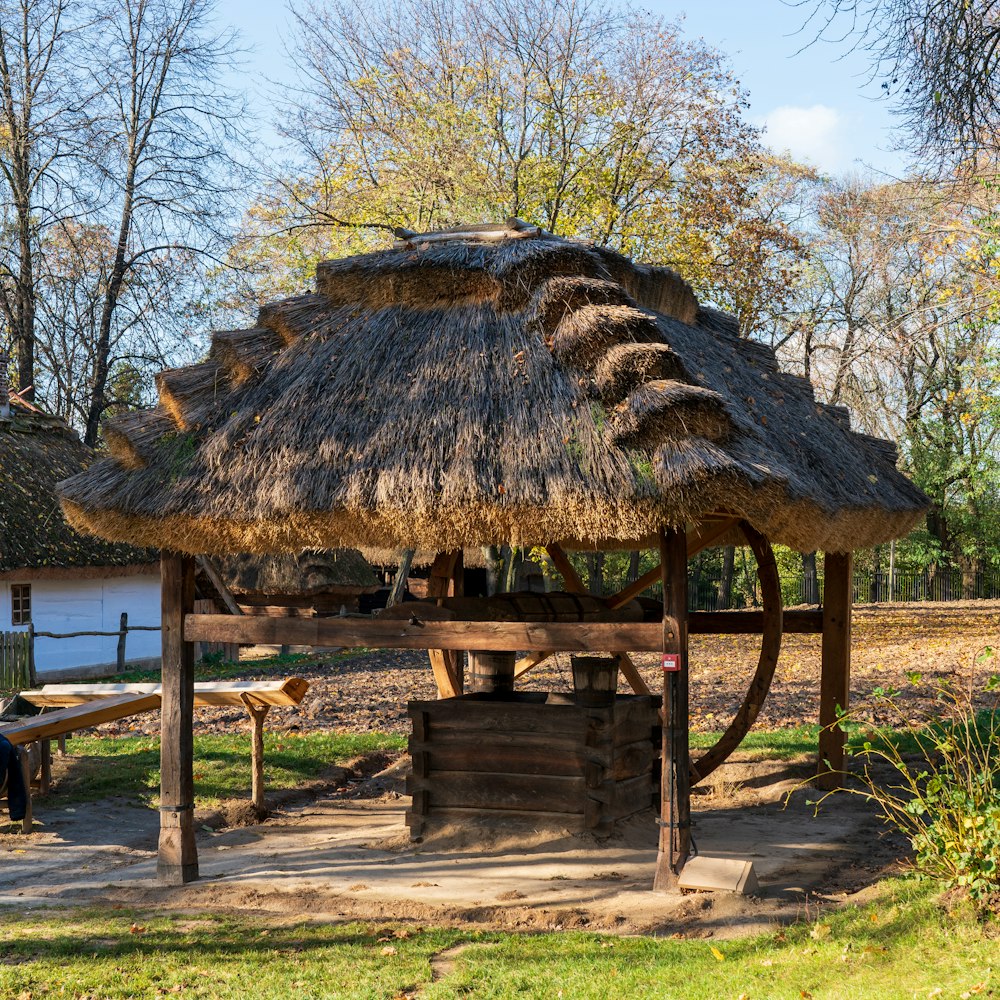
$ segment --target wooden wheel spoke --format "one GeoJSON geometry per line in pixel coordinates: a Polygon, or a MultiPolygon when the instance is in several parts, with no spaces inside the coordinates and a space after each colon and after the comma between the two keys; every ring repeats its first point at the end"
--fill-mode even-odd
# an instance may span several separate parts
{"type": "Polygon", "coordinates": [[[727,729],[714,746],[690,766],[692,784],[703,779],[720,765],[738,747],[757,718],[769,691],[776,667],[781,644],[783,611],[779,576],[772,548],[767,539],[747,523],[742,521],[741,528],[758,564],[758,576],[762,588],[763,630],[761,650],[756,670],[743,702],[727,729]]]}

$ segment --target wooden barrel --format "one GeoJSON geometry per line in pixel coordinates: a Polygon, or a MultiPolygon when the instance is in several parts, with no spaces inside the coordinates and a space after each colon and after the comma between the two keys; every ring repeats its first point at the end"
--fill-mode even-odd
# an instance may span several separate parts
{"type": "Polygon", "coordinates": [[[618,660],[613,657],[581,656],[571,656],[574,687],[577,704],[588,707],[605,707],[614,703],[618,682],[618,660]]]}
{"type": "Polygon", "coordinates": [[[470,651],[468,655],[470,691],[474,693],[511,693],[514,689],[514,677],[516,657],[515,652],[489,651],[470,651]]]}

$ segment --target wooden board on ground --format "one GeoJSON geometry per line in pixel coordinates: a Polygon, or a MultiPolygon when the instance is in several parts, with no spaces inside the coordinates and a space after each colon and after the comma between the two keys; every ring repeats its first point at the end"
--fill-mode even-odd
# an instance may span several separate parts
{"type": "MultiPolygon", "coordinates": [[[[309,681],[299,677],[290,677],[279,681],[258,682],[250,681],[201,682],[195,684],[194,703],[196,707],[219,706],[242,706],[244,693],[258,705],[279,706],[291,706],[300,704],[309,686],[309,681]]],[[[96,683],[92,684],[48,684],[37,690],[21,692],[21,697],[36,707],[63,707],[84,704],[122,694],[136,693],[160,695],[162,685],[154,683],[96,683]]]]}
{"type": "Polygon", "coordinates": [[[137,693],[133,692],[103,698],[97,703],[81,704],[0,726],[0,731],[13,745],[21,745],[38,740],[51,738],[159,708],[161,701],[159,693],[137,693]]]}

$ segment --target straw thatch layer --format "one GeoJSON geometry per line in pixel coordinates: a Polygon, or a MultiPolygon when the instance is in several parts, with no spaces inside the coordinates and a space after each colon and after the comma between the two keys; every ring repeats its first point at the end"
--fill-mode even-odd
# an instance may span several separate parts
{"type": "Polygon", "coordinates": [[[446,549],[512,542],[617,545],[652,539],[662,524],[681,525],[716,510],[739,514],[774,540],[803,549],[851,549],[903,535],[923,513],[927,499],[896,470],[886,447],[851,431],[839,411],[817,404],[806,381],[781,373],[766,346],[740,339],[733,318],[697,305],[686,284],[665,269],[636,267],[618,255],[567,240],[519,238],[442,240],[321,264],[318,292],[262,308],[255,330],[217,335],[209,362],[163,374],[157,420],[173,424],[152,447],[145,437],[134,446],[142,465],[124,449],[64,484],[65,509],[73,522],[105,535],[193,552],[274,552],[347,547],[446,549]]]}
{"type": "Polygon", "coordinates": [[[354,549],[308,550],[297,553],[284,553],[268,556],[239,555],[222,557],[216,565],[229,590],[236,595],[274,595],[303,597],[324,594],[356,594],[376,591],[380,584],[371,566],[360,552],[354,549]]]}
{"type": "Polygon", "coordinates": [[[91,575],[91,571],[113,568],[117,576],[127,567],[146,567],[159,561],[157,552],[107,542],[71,528],[61,510],[56,490],[57,482],[84,470],[93,456],[67,424],[57,417],[30,411],[12,400],[11,419],[0,419],[0,576],[6,579],[39,579],[46,575],[91,575]]]}

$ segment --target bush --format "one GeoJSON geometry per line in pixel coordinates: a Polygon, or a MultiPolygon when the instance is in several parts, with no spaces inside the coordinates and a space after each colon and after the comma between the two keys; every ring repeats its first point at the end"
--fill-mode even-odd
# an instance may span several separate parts
{"type": "MultiPolygon", "coordinates": [[[[1000,675],[992,674],[978,687],[975,680],[982,667],[993,660],[989,648],[979,655],[966,685],[961,687],[948,681],[935,684],[937,711],[916,713],[900,691],[878,689],[872,694],[889,725],[847,751],[861,761],[862,794],[879,805],[885,819],[911,841],[917,874],[966,891],[979,906],[987,905],[1000,894],[1000,675]],[[887,765],[891,775],[888,784],[882,777],[887,765]]],[[[920,674],[910,674],[910,684],[922,683],[920,674]]]]}

